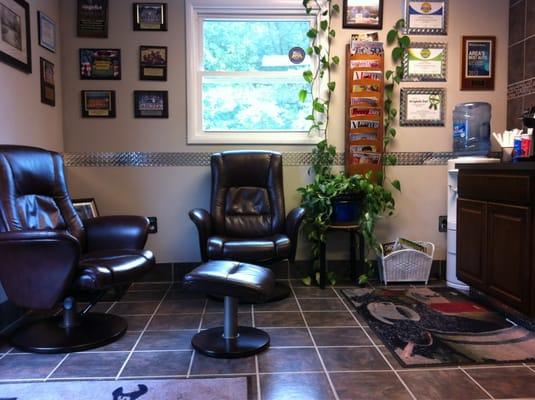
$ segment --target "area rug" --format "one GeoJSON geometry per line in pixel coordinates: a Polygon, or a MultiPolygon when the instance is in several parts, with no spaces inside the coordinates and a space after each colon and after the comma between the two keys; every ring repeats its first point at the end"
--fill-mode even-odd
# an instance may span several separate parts
{"type": "Polygon", "coordinates": [[[366,288],[346,289],[342,291],[371,328],[404,367],[426,367],[440,365],[448,365],[533,362],[535,358],[535,332],[516,325],[497,312],[491,310],[475,302],[460,292],[447,288],[366,288]]]}
{"type": "Polygon", "coordinates": [[[68,400],[72,399],[81,400],[162,400],[166,399],[181,400],[247,400],[247,382],[245,376],[236,378],[186,379],[140,380],[96,381],[73,381],[30,383],[0,384],[0,400],[68,400]]]}

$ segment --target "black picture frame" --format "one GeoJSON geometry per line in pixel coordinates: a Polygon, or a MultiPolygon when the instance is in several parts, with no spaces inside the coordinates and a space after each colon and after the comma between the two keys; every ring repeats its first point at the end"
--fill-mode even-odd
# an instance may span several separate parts
{"type": "Polygon", "coordinates": [[[80,80],[121,80],[121,49],[95,48],[81,48],[79,51],[79,62],[80,80]],[[108,69],[103,70],[102,67],[108,65],[108,69]]]}
{"type": "Polygon", "coordinates": [[[160,81],[167,81],[167,70],[168,50],[167,46],[140,46],[139,55],[139,80],[160,81]]]}
{"type": "Polygon", "coordinates": [[[81,95],[82,117],[87,118],[116,118],[116,100],[115,91],[111,90],[82,90],[81,95]]]}
{"type": "Polygon", "coordinates": [[[55,67],[53,63],[41,57],[40,60],[41,102],[50,106],[55,107],[55,67]]]}
{"type": "Polygon", "coordinates": [[[99,216],[99,212],[94,198],[82,198],[78,199],[72,199],[73,206],[79,217],[83,220],[94,218],[99,216]]]}
{"type": "Polygon", "coordinates": [[[44,48],[54,53],[56,52],[56,37],[57,39],[56,30],[56,23],[48,16],[44,13],[38,10],[38,37],[39,45],[44,48]]]}
{"type": "Polygon", "coordinates": [[[167,20],[167,3],[133,3],[133,27],[134,31],[167,31],[168,27],[167,20]]]}
{"type": "Polygon", "coordinates": [[[354,0],[343,0],[343,28],[348,29],[366,29],[381,30],[383,25],[383,0],[375,0],[377,5],[369,6],[363,6],[352,4],[354,0]]]}
{"type": "Polygon", "coordinates": [[[168,105],[168,91],[144,90],[142,91],[134,91],[134,114],[135,118],[169,118],[168,105]]]}
{"type": "Polygon", "coordinates": [[[495,87],[496,61],[496,36],[462,36],[462,56],[461,79],[461,91],[493,91],[495,87]],[[476,54],[474,57],[472,54],[476,54]]]}
{"type": "Polygon", "coordinates": [[[108,0],[78,0],[77,7],[77,37],[106,38],[108,37],[108,0]]]}
{"type": "Polygon", "coordinates": [[[32,73],[31,42],[30,19],[29,4],[23,0],[0,0],[0,16],[3,27],[7,27],[4,32],[0,35],[0,61],[28,74],[32,73]]]}

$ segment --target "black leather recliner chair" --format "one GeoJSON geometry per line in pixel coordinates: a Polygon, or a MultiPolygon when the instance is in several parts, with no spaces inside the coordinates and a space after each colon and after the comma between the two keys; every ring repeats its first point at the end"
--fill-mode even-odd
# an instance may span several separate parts
{"type": "Polygon", "coordinates": [[[54,353],[78,351],[100,346],[118,339],[127,330],[127,322],[122,318],[111,314],[89,313],[90,309],[107,289],[124,287],[149,270],[154,264],[153,254],[148,250],[144,250],[148,231],[148,219],[136,216],[117,216],[99,217],[82,221],[73,207],[64,178],[63,160],[60,154],[33,147],[0,145],[0,280],[10,301],[23,308],[53,310],[59,301],[63,301],[63,315],[23,323],[11,336],[12,343],[23,350],[44,353],[54,353]],[[79,314],[76,309],[75,299],[80,293],[89,294],[90,305],[79,314]]]}
{"type": "MultiPolygon", "coordinates": [[[[299,228],[304,216],[304,208],[295,208],[285,215],[282,167],[282,157],[280,153],[267,151],[227,151],[211,155],[212,184],[211,189],[211,211],[196,208],[190,211],[189,216],[198,229],[201,258],[203,262],[210,260],[232,260],[249,263],[263,264],[286,260],[293,264],[295,258],[299,228]]],[[[289,287],[278,282],[269,301],[281,300],[289,295],[289,287]]]]}

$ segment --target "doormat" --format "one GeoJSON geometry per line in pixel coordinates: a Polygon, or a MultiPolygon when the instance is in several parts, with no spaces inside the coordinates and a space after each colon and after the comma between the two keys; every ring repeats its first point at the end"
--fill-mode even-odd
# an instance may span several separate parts
{"type": "Polygon", "coordinates": [[[247,382],[245,377],[237,378],[179,379],[141,380],[87,381],[74,381],[4,384],[0,384],[0,400],[33,400],[37,399],[44,400],[72,399],[81,400],[153,400],[176,399],[199,400],[247,400],[247,382]]]}
{"type": "Polygon", "coordinates": [[[448,288],[406,288],[364,288],[346,289],[342,291],[371,328],[404,367],[425,367],[441,365],[452,365],[498,363],[514,363],[533,362],[535,358],[535,332],[516,325],[497,312],[491,310],[477,303],[458,291],[448,288]]]}

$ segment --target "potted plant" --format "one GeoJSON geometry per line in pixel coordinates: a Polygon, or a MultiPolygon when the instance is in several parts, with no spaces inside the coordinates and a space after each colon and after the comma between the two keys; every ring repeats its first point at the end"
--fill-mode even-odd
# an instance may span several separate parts
{"type": "MultiPolygon", "coordinates": [[[[307,52],[309,56],[315,56],[317,61],[312,69],[304,72],[303,77],[309,85],[309,90],[302,89],[299,93],[299,97],[304,103],[309,95],[312,99],[312,112],[306,117],[311,123],[309,133],[321,134],[325,139],[319,142],[312,151],[312,166],[310,171],[315,175],[312,183],[297,189],[301,196],[301,206],[305,208],[304,231],[312,247],[312,274],[303,280],[306,285],[319,280],[318,276],[320,251],[321,244],[326,242],[326,233],[329,226],[341,213],[345,222],[354,222],[359,224],[368,246],[376,251],[380,248],[374,233],[377,221],[383,214],[392,214],[395,204],[392,193],[383,186],[385,179],[384,171],[380,174],[377,185],[371,178],[371,174],[347,176],[343,173],[333,173],[332,169],[336,155],[336,148],[327,141],[331,95],[335,91],[336,85],[330,78],[331,70],[339,64],[339,57],[330,54],[330,44],[337,34],[331,26],[331,18],[340,12],[339,6],[331,0],[302,0],[308,15],[314,10],[317,19],[316,28],[311,28],[306,35],[312,40],[307,52]]],[[[385,108],[386,122],[388,130],[385,136],[385,146],[391,141],[397,132],[390,126],[397,113],[392,104],[392,86],[388,86],[385,108]]],[[[394,32],[390,32],[388,39],[389,45],[398,39],[399,48],[408,46],[405,38],[398,34],[404,23],[397,21],[394,32]]],[[[401,79],[398,75],[403,72],[399,66],[394,72],[387,71],[388,77],[398,84],[401,79]]],[[[372,272],[370,261],[368,271],[359,277],[359,283],[365,283],[372,272]]],[[[395,62],[400,60],[399,54],[401,50],[396,47],[393,51],[395,62]]],[[[329,272],[328,277],[331,284],[335,284],[335,275],[329,272]]],[[[391,185],[400,191],[399,181],[392,181],[391,185]]],[[[391,165],[395,164],[395,160],[389,157],[386,164],[391,165]]]]}

